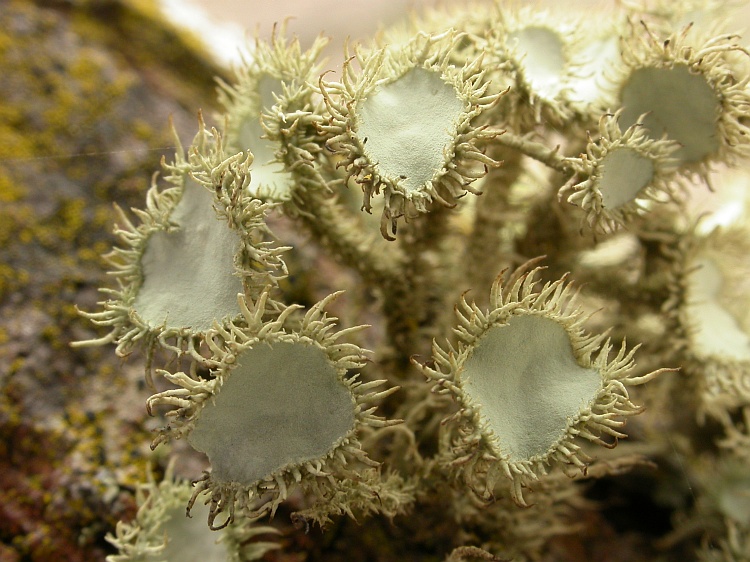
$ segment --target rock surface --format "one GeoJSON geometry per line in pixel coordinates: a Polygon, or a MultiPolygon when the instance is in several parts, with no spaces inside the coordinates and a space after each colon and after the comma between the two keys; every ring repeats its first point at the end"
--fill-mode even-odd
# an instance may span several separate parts
{"type": "Polygon", "coordinates": [[[111,1],[46,1],[1,3],[0,8],[0,251],[0,561],[97,561],[113,550],[103,539],[119,519],[133,514],[132,488],[143,476],[154,422],[146,414],[142,359],[118,360],[111,349],[72,349],[69,342],[103,336],[77,314],[75,306],[92,311],[102,296],[95,288],[108,285],[101,255],[113,246],[114,201],[123,208],[140,205],[161,156],[174,153],[168,122],[171,116],[184,144],[197,132],[197,107],[210,116],[215,95],[214,77],[222,72],[203,55],[198,45],[163,22],[147,2],[111,1]]]}

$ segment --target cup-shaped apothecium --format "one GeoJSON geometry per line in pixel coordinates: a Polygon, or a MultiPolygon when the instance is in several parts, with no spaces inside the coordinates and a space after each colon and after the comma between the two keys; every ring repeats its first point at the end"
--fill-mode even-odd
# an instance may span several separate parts
{"type": "MultiPolygon", "coordinates": [[[[195,356],[196,363],[211,368],[212,377],[200,377],[195,368],[192,373],[160,371],[162,375],[178,387],[154,394],[148,401],[149,410],[156,406],[173,407],[166,415],[172,421],[161,430],[152,447],[171,439],[185,437],[195,449],[207,455],[211,468],[196,485],[189,506],[206,490],[211,504],[209,527],[220,528],[233,520],[237,507],[246,515],[253,517],[274,512],[295,484],[314,491],[336,486],[336,478],[360,482],[363,496],[372,496],[370,511],[389,510],[378,498],[378,484],[356,476],[349,463],[359,468],[377,466],[360,447],[357,433],[363,426],[380,427],[395,424],[375,415],[373,402],[397,390],[395,386],[379,393],[373,391],[385,381],[362,382],[347,372],[362,367],[366,361],[365,350],[339,339],[365,327],[361,326],[334,332],[335,319],[326,315],[322,308],[340,293],[334,293],[308,310],[301,319],[295,316],[301,306],[289,306],[271,318],[266,317],[268,293],[264,291],[255,303],[238,295],[241,320],[224,328],[217,324],[207,335],[206,341],[213,354],[208,360],[195,356]],[[215,523],[217,516],[226,511],[229,516],[220,524],[215,523]]],[[[328,498],[330,512],[348,510],[328,498]]]]}
{"type": "Polygon", "coordinates": [[[702,419],[707,415],[724,422],[731,433],[731,417],[750,401],[750,306],[748,295],[748,277],[750,270],[747,257],[750,250],[750,234],[745,226],[735,225],[714,228],[709,234],[700,234],[695,227],[674,249],[670,288],[671,296],[664,310],[671,322],[672,347],[683,365],[682,371],[697,394],[697,418],[702,419]]]}
{"type": "MultiPolygon", "coordinates": [[[[266,539],[279,533],[274,527],[258,525],[247,519],[230,524],[218,534],[208,528],[203,517],[188,517],[185,512],[185,506],[193,493],[190,481],[175,478],[173,474],[173,463],[169,464],[161,481],[157,482],[149,471],[147,482],[140,484],[136,489],[137,514],[131,522],[118,521],[115,532],[107,535],[106,539],[117,549],[117,553],[107,557],[107,562],[152,562],[198,560],[202,562],[248,562],[261,559],[268,551],[280,548],[280,544],[266,539]]],[[[195,510],[208,512],[208,506],[201,505],[195,510]]]]}
{"type": "Polygon", "coordinates": [[[82,313],[96,324],[110,327],[110,332],[102,338],[74,343],[79,346],[116,343],[118,356],[126,356],[137,343],[144,343],[150,352],[156,342],[177,352],[187,347],[192,347],[217,320],[223,322],[240,314],[236,300],[237,292],[245,292],[254,297],[286,275],[286,266],[280,255],[289,248],[274,245],[265,218],[271,206],[247,194],[253,155],[245,152],[227,155],[223,137],[216,130],[209,131],[201,118],[199,131],[186,155],[176,135],[177,150],[173,164],[162,163],[168,187],[160,188],[155,177],[147,196],[145,209],[132,209],[139,221],[136,225],[117,207],[121,223],[115,230],[122,244],[106,256],[119,286],[101,290],[110,297],[101,303],[102,311],[82,313]]]}
{"type": "Polygon", "coordinates": [[[264,117],[272,116],[277,118],[291,112],[302,111],[311,112],[313,85],[321,71],[319,61],[321,51],[329,41],[320,35],[308,50],[303,51],[298,39],[287,39],[285,24],[275,30],[269,43],[256,38],[251,51],[235,72],[235,80],[230,84],[220,80],[219,100],[223,106],[227,122],[227,146],[236,151],[250,151],[255,156],[250,182],[247,188],[249,194],[262,200],[278,202],[292,199],[295,187],[292,175],[278,155],[282,147],[278,135],[270,134],[264,117]],[[283,109],[277,104],[282,97],[285,101],[283,109]]]}
{"type": "Polygon", "coordinates": [[[568,160],[575,169],[581,181],[564,186],[559,193],[560,198],[567,196],[567,201],[580,207],[586,214],[586,222],[594,231],[609,232],[633,218],[648,212],[651,205],[675,200],[680,195],[682,184],[676,173],[677,161],[671,156],[680,147],[676,142],[665,139],[653,139],[648,136],[642,122],[638,122],[621,132],[618,121],[622,114],[621,110],[616,113],[603,115],[599,124],[599,136],[589,140],[585,153],[580,158],[568,160]]]}
{"type": "Polygon", "coordinates": [[[322,93],[332,117],[329,125],[320,128],[328,135],[327,147],[343,157],[341,164],[364,191],[363,209],[370,211],[372,196],[383,191],[385,202],[381,223],[381,232],[387,239],[395,235],[396,221],[401,216],[427,212],[430,202],[437,201],[448,206],[454,206],[457,198],[472,190],[471,183],[487,174],[487,167],[499,165],[480,150],[481,141],[492,137],[479,122],[483,113],[496,104],[500,93],[490,94],[479,57],[459,68],[451,64],[450,54],[462,40],[462,34],[450,31],[436,35],[420,34],[398,51],[385,48],[370,53],[360,61],[362,71],[356,76],[351,61],[345,65],[341,83],[321,82],[322,93]]]}
{"type": "Polygon", "coordinates": [[[589,460],[575,440],[580,437],[608,446],[603,438],[623,438],[621,417],[637,414],[642,410],[631,402],[626,387],[644,383],[656,376],[659,371],[639,376],[633,375],[635,349],[626,350],[624,342],[614,358],[608,359],[612,346],[606,335],[586,335],[582,327],[583,312],[575,307],[570,285],[564,278],[540,287],[535,278],[540,269],[528,271],[519,267],[507,281],[500,275],[493,286],[489,309],[484,311],[462,299],[457,308],[459,324],[455,331],[459,339],[458,347],[433,345],[433,366],[421,365],[422,372],[435,383],[438,392],[450,394],[461,409],[448,419],[455,432],[443,457],[481,499],[490,500],[499,478],[510,479],[510,493],[517,504],[526,505],[522,490],[552,467],[570,465],[583,469],[589,460]]]}
{"type": "Polygon", "coordinates": [[[743,142],[750,132],[744,118],[750,95],[747,90],[747,80],[741,78],[733,53],[745,51],[735,35],[722,35],[709,39],[700,37],[700,32],[687,26],[680,32],[672,34],[665,39],[647,29],[646,38],[640,41],[628,41],[623,56],[624,65],[619,71],[619,76],[614,82],[614,92],[623,111],[619,123],[625,129],[641,120],[651,138],[658,139],[664,137],[680,144],[673,155],[683,167],[705,174],[709,164],[716,162],[733,162],[738,156],[747,155],[747,143],[743,142]]]}

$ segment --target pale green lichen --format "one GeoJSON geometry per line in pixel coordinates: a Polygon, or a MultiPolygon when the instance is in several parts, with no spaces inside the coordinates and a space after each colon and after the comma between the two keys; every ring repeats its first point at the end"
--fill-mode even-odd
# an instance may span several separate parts
{"type": "Polygon", "coordinates": [[[514,128],[530,129],[544,119],[561,124],[574,116],[571,92],[574,80],[588,72],[573,55],[586,39],[581,29],[581,23],[569,15],[518,5],[509,8],[498,3],[487,23],[486,36],[480,39],[481,50],[489,55],[489,66],[497,69],[490,75],[497,89],[501,83],[511,85],[511,91],[503,100],[508,104],[507,115],[514,128]]]}
{"type": "Polygon", "coordinates": [[[320,73],[319,57],[328,40],[319,36],[307,51],[302,51],[298,39],[286,39],[286,26],[282,25],[277,31],[275,28],[269,43],[256,38],[243,62],[235,71],[235,80],[233,84],[220,81],[219,100],[224,107],[229,120],[227,134],[229,146],[236,150],[249,150],[255,155],[251,182],[248,188],[251,195],[265,200],[276,201],[286,201],[291,198],[295,183],[277,153],[281,148],[278,138],[268,138],[263,120],[265,114],[272,118],[280,113],[278,102],[289,90],[304,90],[296,93],[309,99],[313,91],[310,85],[320,73]]]}
{"type": "Polygon", "coordinates": [[[179,387],[155,394],[148,401],[149,410],[158,405],[174,407],[166,414],[171,421],[154,441],[152,447],[170,439],[186,437],[191,445],[208,456],[212,469],[197,483],[190,505],[205,491],[210,495],[209,527],[218,528],[233,520],[237,509],[252,517],[275,512],[279,504],[286,499],[292,487],[313,488],[328,480],[335,488],[335,480],[354,476],[349,465],[377,466],[358,445],[357,433],[362,426],[383,427],[391,423],[373,413],[372,402],[393,392],[393,387],[381,393],[372,392],[385,381],[361,382],[346,372],[364,366],[366,355],[358,346],[340,341],[342,337],[361,330],[363,325],[333,333],[335,319],[326,315],[322,310],[337,294],[331,295],[314,306],[296,323],[289,318],[302,307],[290,305],[272,319],[266,317],[268,293],[264,291],[255,303],[240,298],[241,323],[232,322],[225,328],[218,325],[208,333],[206,341],[212,353],[209,359],[195,354],[193,365],[200,364],[212,370],[212,378],[204,379],[193,373],[162,373],[165,378],[179,387]],[[214,521],[221,512],[229,512],[221,526],[214,521]]]}
{"type": "Polygon", "coordinates": [[[96,324],[111,327],[111,332],[102,338],[78,342],[74,345],[117,344],[117,354],[124,356],[140,341],[145,341],[148,348],[155,341],[176,351],[190,345],[216,322],[240,315],[236,305],[236,295],[243,292],[256,297],[266,286],[273,286],[287,271],[281,255],[285,248],[274,248],[266,238],[271,236],[263,220],[270,206],[249,197],[246,192],[252,155],[242,152],[230,156],[226,154],[221,136],[215,131],[209,132],[201,120],[201,128],[186,156],[179,142],[174,163],[163,165],[167,187],[161,190],[155,177],[147,196],[146,209],[132,209],[140,222],[136,225],[117,207],[121,223],[115,230],[122,244],[107,256],[118,283],[118,289],[103,289],[110,299],[100,303],[103,311],[82,313],[96,324]]]}
{"type": "Polygon", "coordinates": [[[747,156],[747,143],[743,142],[750,132],[743,117],[750,103],[750,95],[747,88],[748,78],[742,78],[733,55],[747,52],[738,42],[738,36],[727,34],[705,39],[689,26],[664,38],[649,29],[634,29],[623,53],[624,66],[615,82],[615,89],[623,111],[620,120],[621,127],[627,128],[639,121],[644,114],[643,124],[651,138],[657,139],[665,136],[681,145],[674,155],[681,164],[700,173],[705,173],[708,164],[716,162],[734,162],[738,157],[747,156]]]}
{"type": "Polygon", "coordinates": [[[747,281],[748,276],[747,257],[750,247],[750,236],[744,227],[731,227],[724,229],[717,228],[707,235],[685,237],[674,250],[675,261],[670,278],[670,297],[663,307],[672,325],[672,337],[676,351],[683,356],[685,374],[692,383],[699,401],[697,413],[700,420],[707,414],[732,426],[729,420],[730,412],[750,404],[750,389],[747,384],[750,373],[750,324],[747,281]]]}
{"type": "Polygon", "coordinates": [[[631,218],[645,214],[652,203],[663,203],[677,200],[681,186],[675,175],[676,161],[670,157],[680,146],[674,142],[663,139],[656,140],[648,137],[640,121],[621,132],[618,122],[621,112],[613,115],[605,114],[600,120],[598,138],[590,139],[584,155],[579,159],[568,160],[576,169],[579,181],[573,185],[567,185],[559,192],[559,196],[580,207],[586,214],[586,223],[595,231],[609,232],[628,222],[631,218]]]}
{"type": "MultiPolygon", "coordinates": [[[[128,522],[122,521],[118,522],[115,532],[105,537],[117,549],[117,553],[107,557],[107,562],[170,562],[194,560],[204,562],[248,562],[262,559],[266,553],[281,546],[276,542],[254,540],[261,535],[278,535],[278,530],[272,527],[256,525],[248,520],[229,525],[220,533],[212,532],[205,524],[204,517],[189,517],[185,512],[185,506],[193,494],[190,481],[176,479],[173,474],[173,463],[170,463],[160,483],[155,481],[152,473],[148,472],[148,481],[136,487],[136,500],[138,511],[133,521],[128,522]]],[[[199,506],[198,512],[208,512],[207,506],[199,506]]]]}
{"type": "Polygon", "coordinates": [[[320,127],[328,134],[327,146],[343,158],[340,164],[364,192],[363,209],[370,212],[372,196],[383,192],[385,200],[380,232],[388,239],[395,235],[397,218],[425,212],[433,200],[452,207],[467,191],[477,192],[470,185],[485,174],[488,166],[497,166],[497,162],[483,153],[477,144],[491,136],[478,123],[481,115],[498,102],[499,94],[488,94],[480,57],[458,68],[450,64],[450,54],[462,38],[461,34],[448,32],[437,35],[418,34],[402,51],[394,52],[385,48],[371,53],[366,57],[358,56],[362,70],[357,77],[350,59],[344,66],[341,83],[321,82],[321,88],[332,117],[330,124],[320,127]]]}
{"type": "MultiPolygon", "coordinates": [[[[429,556],[544,559],[557,535],[569,539],[590,521],[605,524],[612,513],[587,500],[602,491],[578,485],[577,480],[608,477],[602,489],[620,489],[619,474],[648,462],[656,468],[632,479],[651,504],[668,505],[678,543],[698,529],[723,549],[735,538],[717,513],[744,519],[747,506],[735,499],[732,481],[709,503],[710,486],[689,487],[698,472],[690,454],[748,463],[747,335],[745,266],[729,267],[729,258],[741,264],[747,235],[714,244],[684,224],[697,193],[686,180],[708,183],[708,168],[748,154],[746,52],[731,35],[695,39],[690,29],[676,35],[660,25],[627,28],[620,10],[603,33],[572,22],[497,1],[490,9],[438,10],[396,32],[384,32],[375,44],[347,48],[340,82],[318,67],[322,38],[307,51],[281,33],[259,41],[237,70],[235,83],[220,86],[226,121],[222,133],[204,127],[189,150],[166,167],[166,189],[153,187],[133,223],[121,212],[120,247],[111,257],[116,285],[98,312],[84,314],[110,332],[85,344],[114,343],[122,356],[144,341],[160,376],[147,407],[167,410],[153,446],[182,438],[178,451],[207,469],[182,504],[193,510],[206,503],[211,529],[291,511],[293,523],[329,523],[340,515],[376,518],[359,528],[340,521],[320,555],[355,544],[354,535],[402,540],[372,546],[376,558],[425,552],[421,537],[429,534],[429,556]],[[311,308],[286,303],[276,285],[286,272],[282,248],[272,245],[267,219],[296,246],[286,286],[309,282],[311,308]],[[638,401],[655,407],[628,427],[636,446],[606,451],[624,437],[623,420],[640,412],[630,388],[647,382],[638,401]],[[457,295],[465,289],[486,291],[498,270],[527,265],[497,280],[481,306],[457,295]],[[344,187],[364,189],[364,210],[380,213],[380,229],[356,209],[344,187]],[[374,330],[338,329],[323,307],[344,311],[345,327],[365,317],[374,330]],[[457,301],[458,323],[448,343],[429,347],[434,334],[450,334],[449,306],[457,301]],[[633,348],[611,344],[609,336],[644,342],[636,368],[633,348]],[[682,374],[655,379],[660,365],[681,365],[682,374]],[[547,254],[549,270],[533,269],[527,258],[547,254]],[[335,289],[354,285],[347,298],[334,303],[335,289]],[[391,527],[383,521],[404,513],[415,514],[391,527]],[[378,350],[371,363],[360,344],[378,350]],[[581,216],[594,235],[581,237],[581,216]],[[568,278],[585,286],[575,296],[568,278]],[[536,512],[518,509],[538,499],[536,512]],[[557,204],[556,195],[580,207],[557,204]],[[584,96],[572,91],[586,81],[584,96]],[[395,244],[396,225],[406,219],[395,244]]],[[[81,228],[79,207],[61,211],[72,241],[81,228]]],[[[45,329],[43,338],[60,338],[58,329],[45,329]]],[[[286,545],[297,549],[295,530],[286,545]]]]}
{"type": "Polygon", "coordinates": [[[432,344],[435,367],[421,366],[422,372],[435,383],[438,392],[449,394],[459,405],[460,410],[448,420],[455,428],[444,459],[477,495],[486,501],[492,498],[495,486],[502,477],[507,478],[513,500],[526,506],[523,489],[553,468],[573,466],[584,472],[589,459],[577,441],[579,437],[609,447],[608,439],[624,438],[622,417],[640,413],[641,408],[631,402],[626,387],[642,384],[654,378],[658,371],[636,377],[633,372],[635,350],[627,350],[624,342],[613,359],[608,358],[613,346],[605,335],[587,335],[583,328],[583,312],[574,306],[571,286],[563,279],[539,287],[536,279],[539,269],[517,270],[506,279],[499,276],[492,288],[489,309],[484,311],[462,299],[457,309],[459,323],[455,331],[459,340],[458,346],[432,344]]]}

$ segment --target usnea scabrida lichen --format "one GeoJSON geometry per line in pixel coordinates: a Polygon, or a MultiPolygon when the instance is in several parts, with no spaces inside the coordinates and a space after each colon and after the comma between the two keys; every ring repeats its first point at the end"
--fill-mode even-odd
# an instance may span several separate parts
{"type": "MultiPolygon", "coordinates": [[[[746,288],[724,249],[748,247],[747,226],[734,223],[709,235],[689,226],[701,210],[696,200],[713,167],[743,163],[748,154],[748,64],[746,48],[717,22],[674,27],[689,8],[621,6],[608,27],[616,37],[588,36],[577,25],[585,15],[553,17],[497,2],[490,8],[444,14],[440,10],[380,35],[374,44],[348,47],[337,78],[320,58],[326,41],[319,37],[306,52],[281,26],[267,43],[258,38],[232,83],[221,83],[222,129],[209,129],[202,120],[192,146],[164,165],[166,188],[153,185],[135,224],[121,212],[120,245],[109,257],[117,285],[98,311],[83,313],[110,332],[80,344],[113,344],[122,356],[145,343],[156,378],[148,410],[165,418],[152,446],[171,447],[182,438],[204,465],[185,507],[207,504],[211,529],[270,518],[289,505],[294,521],[327,524],[339,516],[392,518],[414,512],[434,526],[452,522],[440,550],[449,561],[466,552],[538,560],[552,535],[574,533],[576,509],[599,521],[607,515],[589,502],[581,480],[616,479],[627,470],[654,465],[653,489],[676,465],[702,486],[705,501],[674,501],[672,542],[689,541],[679,521],[710,522],[694,551],[709,561],[711,540],[724,552],[743,547],[749,523],[704,476],[712,467],[722,470],[721,490],[746,484],[731,477],[748,455],[747,318],[732,308],[746,301],[746,288]],[[535,497],[544,496],[548,529],[534,540],[522,537],[531,522],[513,510],[532,509],[535,497]],[[293,302],[286,290],[298,280],[305,259],[316,297],[304,305],[293,302]],[[349,193],[364,192],[360,210],[349,193]],[[710,451],[708,460],[692,459],[695,451],[710,451]],[[503,520],[503,538],[492,530],[503,520]],[[336,309],[341,325],[325,309],[336,309]]],[[[655,503],[657,491],[642,491],[655,503]]]]}

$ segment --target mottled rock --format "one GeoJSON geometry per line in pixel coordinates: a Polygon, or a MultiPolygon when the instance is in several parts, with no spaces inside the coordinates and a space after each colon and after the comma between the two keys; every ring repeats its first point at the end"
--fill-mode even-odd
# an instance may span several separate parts
{"type": "Polygon", "coordinates": [[[102,539],[119,518],[133,513],[132,484],[143,478],[153,423],[146,416],[142,358],[130,358],[124,363],[109,350],[71,349],[69,342],[102,335],[76,314],[75,306],[91,310],[102,297],[95,288],[108,285],[100,255],[113,245],[114,201],[124,208],[139,206],[161,155],[173,154],[169,117],[186,143],[197,130],[197,107],[210,114],[215,99],[213,77],[221,73],[187,37],[170,28],[146,2],[115,1],[4,2],[0,8],[0,250],[0,560],[102,560],[112,548],[102,539]]]}

